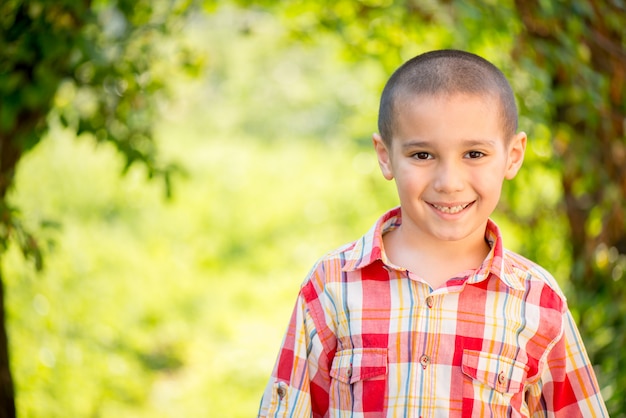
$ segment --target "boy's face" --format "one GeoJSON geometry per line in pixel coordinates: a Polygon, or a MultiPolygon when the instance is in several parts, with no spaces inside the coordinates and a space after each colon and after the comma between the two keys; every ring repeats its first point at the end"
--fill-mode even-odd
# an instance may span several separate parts
{"type": "Polygon", "coordinates": [[[505,139],[499,112],[499,103],[488,96],[454,94],[402,99],[397,103],[398,113],[391,145],[387,147],[379,135],[374,134],[374,144],[384,177],[389,180],[395,179],[401,204],[403,217],[402,228],[406,228],[417,237],[442,241],[461,241],[469,239],[483,239],[487,220],[499,201],[503,179],[512,179],[522,164],[527,136],[521,132],[509,140],[505,139]]]}

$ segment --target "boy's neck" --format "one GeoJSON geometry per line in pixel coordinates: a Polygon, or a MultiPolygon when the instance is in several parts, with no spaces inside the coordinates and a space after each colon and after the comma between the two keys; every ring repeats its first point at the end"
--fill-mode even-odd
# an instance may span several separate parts
{"type": "Polygon", "coordinates": [[[395,265],[406,269],[426,282],[434,289],[441,287],[448,280],[465,271],[478,269],[491,249],[485,239],[485,227],[463,240],[457,241],[451,241],[439,240],[433,237],[428,238],[414,231],[409,231],[401,225],[383,236],[384,249],[389,260],[395,265]]]}

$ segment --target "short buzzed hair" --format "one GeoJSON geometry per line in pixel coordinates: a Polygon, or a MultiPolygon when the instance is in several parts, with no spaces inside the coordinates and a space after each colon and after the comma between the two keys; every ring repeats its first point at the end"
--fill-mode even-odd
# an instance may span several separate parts
{"type": "Polygon", "coordinates": [[[438,50],[421,54],[407,61],[395,71],[387,82],[381,96],[378,123],[379,132],[387,146],[390,146],[395,127],[397,111],[397,104],[399,100],[422,95],[429,96],[445,94],[463,93],[477,95],[491,95],[496,97],[500,104],[499,111],[502,122],[503,132],[507,141],[516,133],[518,120],[517,109],[514,94],[508,81],[502,72],[494,65],[482,57],[468,52],[456,50],[438,50]]]}

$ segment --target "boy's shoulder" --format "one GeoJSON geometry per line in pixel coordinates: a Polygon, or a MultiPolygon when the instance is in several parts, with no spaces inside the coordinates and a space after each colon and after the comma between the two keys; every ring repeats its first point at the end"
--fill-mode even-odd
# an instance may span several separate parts
{"type": "Polygon", "coordinates": [[[505,248],[503,251],[503,274],[513,274],[523,287],[541,285],[546,286],[565,302],[566,298],[558,282],[550,272],[542,266],[515,252],[505,248]]]}
{"type": "Polygon", "coordinates": [[[400,212],[399,208],[395,208],[384,214],[364,235],[357,239],[342,245],[328,252],[318,259],[314,265],[309,275],[314,274],[322,275],[325,281],[340,281],[346,272],[359,270],[383,258],[382,237],[385,230],[398,222],[400,212]]]}
{"type": "Polygon", "coordinates": [[[360,240],[356,240],[342,245],[325,253],[325,254],[318,258],[314,265],[312,270],[322,269],[327,270],[328,268],[337,267],[341,270],[343,270],[347,264],[351,264],[355,261],[354,259],[353,252],[358,245],[360,240]]]}
{"type": "Polygon", "coordinates": [[[366,235],[354,241],[346,243],[338,247],[327,252],[316,260],[306,277],[302,285],[312,284],[320,290],[331,284],[345,281],[349,272],[359,270],[370,264],[381,256],[377,252],[376,247],[366,249],[367,245],[364,241],[368,240],[366,235]]]}

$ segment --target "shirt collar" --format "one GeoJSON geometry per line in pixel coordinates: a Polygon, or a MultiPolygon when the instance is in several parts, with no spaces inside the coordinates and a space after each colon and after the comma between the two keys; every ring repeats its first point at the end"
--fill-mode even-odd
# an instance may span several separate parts
{"type": "MultiPolygon", "coordinates": [[[[396,207],[383,215],[370,229],[367,233],[354,243],[353,248],[347,252],[343,271],[353,271],[361,269],[379,260],[387,266],[394,268],[387,258],[384,249],[382,236],[387,232],[398,227],[402,223],[401,208],[396,207]]],[[[467,283],[474,284],[486,280],[492,274],[499,278],[503,283],[512,288],[523,290],[524,288],[512,265],[505,263],[505,253],[500,231],[495,222],[489,219],[486,226],[485,238],[491,249],[481,266],[468,277],[467,283]]]]}

